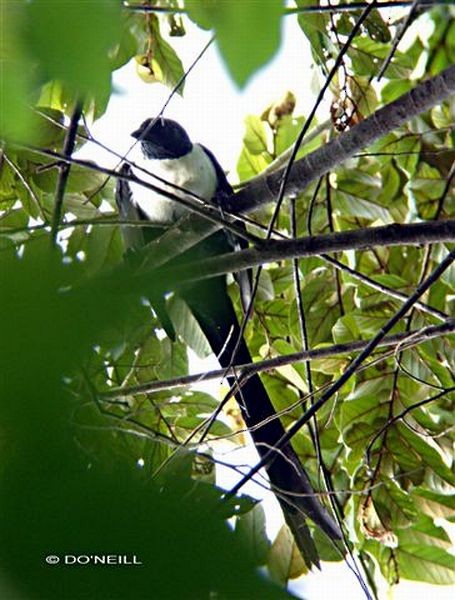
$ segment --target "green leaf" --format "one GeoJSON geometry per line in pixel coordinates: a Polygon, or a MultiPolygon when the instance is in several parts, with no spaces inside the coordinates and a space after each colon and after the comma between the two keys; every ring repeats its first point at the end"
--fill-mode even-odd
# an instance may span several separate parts
{"type": "Polygon", "coordinates": [[[371,424],[376,423],[386,417],[388,395],[390,382],[385,378],[376,378],[362,382],[357,382],[352,392],[346,397],[340,412],[342,430],[355,429],[358,424],[363,423],[367,423],[371,424]]]}
{"type": "Polygon", "coordinates": [[[273,300],[275,296],[275,292],[273,282],[269,271],[263,269],[260,274],[258,289],[256,297],[258,301],[269,301],[273,300]]]}
{"type": "Polygon", "coordinates": [[[298,397],[293,387],[290,387],[286,381],[279,376],[273,376],[267,373],[264,373],[261,378],[263,381],[269,396],[277,412],[283,411],[282,422],[286,425],[301,416],[301,408],[298,403],[298,397]],[[294,405],[293,411],[289,408],[294,405]]]}
{"type": "Polygon", "coordinates": [[[273,56],[278,49],[280,42],[280,34],[283,5],[282,0],[263,0],[259,2],[252,0],[241,2],[226,2],[222,0],[218,0],[208,3],[203,0],[198,1],[194,0],[190,3],[190,16],[205,28],[215,28],[217,42],[227,67],[232,77],[239,87],[243,87],[257,69],[267,63],[273,56]]]}
{"type": "Polygon", "coordinates": [[[138,51],[138,40],[134,35],[130,27],[130,17],[125,10],[123,17],[122,28],[121,34],[114,47],[110,50],[109,55],[110,65],[112,70],[116,70],[120,68],[130,60],[138,51]]]}
{"type": "Polygon", "coordinates": [[[343,442],[347,448],[347,454],[345,462],[345,467],[349,475],[355,475],[359,470],[363,470],[363,465],[365,458],[365,450],[377,431],[378,427],[378,423],[372,423],[359,422],[353,427],[343,434],[343,442]]]}
{"type": "Polygon", "coordinates": [[[136,61],[140,66],[138,72],[145,81],[152,82],[160,82],[173,90],[180,81],[177,91],[182,96],[184,88],[184,80],[183,82],[184,69],[181,61],[177,54],[170,44],[161,36],[158,17],[153,16],[151,22],[151,47],[150,54],[136,57],[136,61]]]}
{"type": "Polygon", "coordinates": [[[418,544],[407,544],[396,548],[396,555],[400,568],[400,574],[402,578],[418,581],[424,581],[438,585],[449,585],[455,583],[455,561],[453,555],[438,547],[418,544]]]}
{"type": "Polygon", "coordinates": [[[244,135],[243,142],[249,153],[253,155],[268,154],[270,131],[267,124],[258,117],[253,115],[248,115],[245,119],[245,126],[246,130],[244,135]]]}
{"type": "Polygon", "coordinates": [[[382,88],[381,93],[381,98],[383,103],[386,104],[391,102],[395,100],[407,92],[412,88],[412,84],[411,80],[402,80],[398,79],[390,81],[382,88]]]}
{"type": "Polygon", "coordinates": [[[188,414],[193,415],[208,416],[219,406],[219,402],[210,395],[200,391],[191,391],[181,395],[181,404],[186,409],[188,414]]]}
{"type": "MultiPolygon", "coordinates": [[[[3,210],[12,207],[12,205],[15,201],[17,197],[16,190],[16,176],[13,169],[1,153],[0,156],[0,208],[3,210]]],[[[10,160],[12,159],[7,155],[10,160]]]]}
{"type": "Polygon", "coordinates": [[[176,331],[181,337],[192,349],[200,358],[204,358],[210,355],[212,352],[204,335],[200,327],[192,313],[184,301],[177,296],[173,295],[169,300],[167,304],[168,312],[176,331]]]}
{"type": "Polygon", "coordinates": [[[419,154],[421,150],[421,143],[418,136],[411,136],[409,137],[403,137],[395,142],[389,149],[390,152],[396,153],[395,160],[397,164],[406,174],[410,179],[414,174],[419,161],[419,154]]]}
{"type": "Polygon", "coordinates": [[[368,19],[365,21],[364,26],[373,40],[376,40],[385,43],[391,41],[391,34],[387,23],[383,19],[379,10],[373,9],[369,14],[368,19]]]}
{"type": "MultiPolygon", "coordinates": [[[[352,60],[354,72],[358,75],[367,77],[379,67],[388,55],[389,51],[389,44],[373,40],[365,36],[357,36],[349,51],[349,55],[352,60]]],[[[389,79],[404,79],[409,78],[415,67],[415,57],[409,53],[405,53],[395,50],[392,60],[386,70],[384,75],[389,79]]]]}
{"type": "Polygon", "coordinates": [[[435,525],[432,519],[426,515],[421,515],[419,520],[410,527],[402,529],[398,532],[399,545],[401,548],[408,547],[412,545],[429,546],[450,550],[451,548],[451,540],[449,536],[443,528],[435,525]]]}
{"type": "Polygon", "coordinates": [[[272,160],[263,155],[253,155],[243,146],[237,165],[237,171],[240,181],[246,181],[262,172],[272,160]]]}
{"type": "Polygon", "coordinates": [[[35,145],[46,148],[57,148],[63,141],[66,132],[66,128],[58,126],[64,124],[64,113],[60,110],[49,107],[45,105],[43,106],[37,105],[37,112],[32,114],[33,141],[35,145]]]}
{"type": "Polygon", "coordinates": [[[27,213],[22,209],[12,209],[4,212],[0,212],[0,234],[18,242],[28,238],[26,230],[29,220],[27,213]],[[17,229],[23,229],[23,232],[8,233],[8,229],[13,231],[17,229]]]}
{"type": "Polygon", "coordinates": [[[424,513],[431,517],[435,517],[450,519],[455,519],[455,494],[450,495],[450,494],[445,495],[425,488],[415,488],[413,491],[413,496],[416,503],[424,513]]]}
{"type": "Polygon", "coordinates": [[[22,26],[23,8],[23,3],[0,0],[0,11],[2,22],[1,26],[0,49],[1,71],[0,94],[1,98],[0,107],[0,137],[5,138],[20,139],[30,141],[31,113],[27,105],[27,100],[30,89],[29,83],[30,75],[30,69],[29,58],[19,35],[22,26]]]}
{"type": "MultiPolygon", "coordinates": [[[[327,28],[330,21],[328,14],[298,14],[298,24],[309,41],[312,55],[318,65],[324,69],[326,69],[327,60],[330,55],[335,56],[337,52],[336,48],[327,32],[327,28]]],[[[297,7],[304,7],[312,4],[312,0],[296,0],[297,7]]]]}
{"type": "Polygon", "coordinates": [[[335,324],[332,329],[333,338],[335,343],[344,343],[359,339],[360,339],[360,332],[357,326],[355,318],[351,315],[343,315],[335,324]]]}
{"type": "MultiPolygon", "coordinates": [[[[354,195],[350,193],[346,193],[341,189],[336,191],[335,198],[336,196],[336,211],[345,218],[348,217],[353,217],[364,218],[370,221],[376,221],[380,224],[390,224],[392,220],[390,213],[381,206],[373,202],[354,195]]],[[[345,182],[342,182],[343,187],[345,182]]]]}
{"type": "Polygon", "coordinates": [[[61,81],[53,80],[44,84],[39,91],[39,97],[37,101],[37,106],[41,106],[62,112],[64,112],[68,99],[68,93],[61,81]]]}
{"type": "Polygon", "coordinates": [[[290,579],[296,578],[307,572],[308,570],[296,546],[291,533],[286,525],[283,525],[280,530],[271,547],[267,565],[273,579],[278,582],[284,584],[290,579]]]}
{"type": "Polygon", "coordinates": [[[259,566],[266,563],[270,546],[270,542],[266,534],[265,517],[265,513],[262,504],[257,503],[251,510],[236,518],[235,530],[241,541],[251,550],[254,562],[259,566]]]}
{"type": "Polygon", "coordinates": [[[120,4],[112,0],[101,2],[90,0],[83,2],[55,2],[51,0],[36,0],[27,4],[24,13],[24,42],[31,60],[37,63],[39,76],[43,82],[52,79],[62,80],[77,94],[105,95],[110,89],[110,75],[109,52],[117,43],[120,32],[120,4]]]}
{"type": "MultiPolygon", "coordinates": [[[[275,142],[274,155],[279,156],[294,143],[302,128],[304,123],[304,118],[302,117],[296,118],[291,115],[283,115],[278,121],[275,136],[275,142]]],[[[298,158],[302,156],[302,147],[299,151],[298,158]]]]}
{"type": "Polygon", "coordinates": [[[394,532],[399,528],[403,528],[407,527],[416,520],[417,515],[417,511],[413,501],[409,494],[403,490],[392,480],[386,480],[378,489],[373,492],[373,497],[374,505],[378,514],[380,515],[382,523],[387,525],[394,532]]]}
{"type": "Polygon", "coordinates": [[[187,11],[188,18],[190,19],[200,27],[205,30],[209,30],[213,27],[212,20],[212,10],[215,10],[215,7],[211,8],[210,1],[198,0],[185,0],[185,7],[187,11]]]}
{"type": "MultiPolygon", "coordinates": [[[[93,170],[77,165],[72,165],[70,171],[65,190],[66,194],[86,192],[88,194],[93,191],[102,186],[106,179],[104,175],[93,170]]],[[[48,193],[54,193],[59,175],[58,169],[54,168],[38,171],[37,169],[32,175],[33,181],[40,189],[48,193]]],[[[81,211],[84,212],[84,208],[87,198],[81,195],[78,202],[81,206],[81,211]]],[[[75,213],[78,217],[82,217],[82,213],[77,208],[77,202],[74,202],[74,208],[76,209],[75,213]]],[[[64,202],[64,209],[68,209],[67,202],[64,202]]],[[[93,214],[93,208],[91,210],[93,214]]]]}
{"type": "Polygon", "coordinates": [[[376,201],[384,206],[388,206],[392,205],[396,199],[396,195],[400,188],[400,177],[397,171],[390,162],[385,168],[381,170],[382,182],[381,191],[376,201]]]}
{"type": "MultiPolygon", "coordinates": [[[[308,393],[308,387],[305,376],[304,365],[295,363],[297,364],[291,364],[276,368],[276,371],[292,385],[300,391],[304,393],[308,393]]],[[[284,340],[276,340],[273,345],[274,352],[273,354],[277,356],[284,356],[296,350],[284,340]]]]}
{"type": "Polygon", "coordinates": [[[425,438],[409,428],[409,427],[399,422],[396,427],[400,435],[402,442],[407,448],[408,455],[413,454],[417,456],[419,461],[424,467],[433,469],[436,474],[451,485],[455,485],[455,476],[442,459],[440,451],[437,447],[436,443],[427,437],[425,438]]]}

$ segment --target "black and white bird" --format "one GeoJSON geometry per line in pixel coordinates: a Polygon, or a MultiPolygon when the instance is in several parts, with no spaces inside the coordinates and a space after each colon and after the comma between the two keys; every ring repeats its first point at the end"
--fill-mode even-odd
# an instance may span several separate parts
{"type": "MultiPolygon", "coordinates": [[[[155,120],[148,119],[132,134],[140,143],[141,157],[134,157],[134,163],[167,181],[163,188],[178,196],[178,188],[191,192],[206,201],[222,207],[223,199],[231,194],[232,190],[221,167],[212,153],[202,145],[192,143],[184,128],[172,120],[161,117],[155,120]]],[[[293,533],[307,565],[319,564],[317,551],[305,520],[306,515],[333,540],[341,539],[341,534],[337,525],[320,502],[300,461],[291,445],[287,444],[276,453],[266,466],[268,477],[282,507],[286,521],[293,533]]],[[[227,291],[226,278],[218,276],[182,286],[177,292],[187,304],[198,322],[211,348],[223,367],[229,367],[240,333],[240,329],[235,311],[227,291]]],[[[260,377],[255,375],[245,381],[236,397],[259,454],[263,457],[278,442],[285,432],[260,377]]],[[[171,225],[189,210],[171,199],[138,184],[118,179],[116,198],[121,220],[142,219],[163,226],[171,225]]],[[[233,249],[233,236],[220,231],[182,255],[178,260],[194,260],[202,257],[226,252],[233,249]]],[[[137,249],[147,241],[145,228],[124,227],[124,236],[126,247],[137,249]]],[[[164,297],[152,298],[152,304],[163,327],[171,337],[175,335],[173,326],[167,314],[164,297]]],[[[242,338],[235,352],[235,365],[253,362],[246,344],[242,338]]],[[[147,182],[148,177],[141,171],[136,175],[147,182]]],[[[122,173],[130,172],[130,167],[123,164],[122,173]]]]}

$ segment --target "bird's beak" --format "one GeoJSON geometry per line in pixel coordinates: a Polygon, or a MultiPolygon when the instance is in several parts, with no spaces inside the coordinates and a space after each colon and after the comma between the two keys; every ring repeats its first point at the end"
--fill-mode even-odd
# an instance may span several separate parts
{"type": "Polygon", "coordinates": [[[131,133],[131,136],[137,139],[139,139],[143,133],[143,130],[140,128],[131,133]]]}

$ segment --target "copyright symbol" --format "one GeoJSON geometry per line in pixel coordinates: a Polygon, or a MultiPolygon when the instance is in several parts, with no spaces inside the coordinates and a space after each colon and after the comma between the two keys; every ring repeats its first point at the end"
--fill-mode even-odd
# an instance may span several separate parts
{"type": "Polygon", "coordinates": [[[48,555],[45,559],[46,563],[52,565],[58,564],[60,560],[58,556],[54,555],[48,555]]]}

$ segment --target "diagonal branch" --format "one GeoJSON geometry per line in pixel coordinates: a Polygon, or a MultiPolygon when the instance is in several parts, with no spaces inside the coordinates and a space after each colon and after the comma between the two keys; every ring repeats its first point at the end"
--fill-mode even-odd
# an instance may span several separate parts
{"type": "MultiPolygon", "coordinates": [[[[55,246],[62,213],[64,196],[67,183],[70,172],[71,166],[70,162],[64,162],[60,167],[60,171],[56,186],[54,211],[52,220],[51,231],[51,244],[55,246]]],[[[78,100],[75,105],[64,141],[63,149],[63,153],[66,158],[70,158],[74,151],[77,133],[77,129],[80,118],[82,114],[82,110],[83,106],[82,101],[78,100]]]]}
{"type": "MultiPolygon", "coordinates": [[[[240,379],[246,378],[256,374],[292,364],[342,355],[362,351],[369,344],[370,340],[359,340],[351,342],[298,352],[263,360],[253,363],[241,365],[233,365],[229,370],[219,369],[206,372],[157,381],[145,382],[135,386],[113,388],[108,391],[99,393],[100,398],[118,398],[143,393],[151,393],[231,376],[236,376],[240,379]]],[[[394,347],[398,346],[403,350],[434,338],[449,335],[455,333],[455,319],[450,319],[440,325],[387,336],[379,343],[377,347],[394,347]]]]}
{"type": "MultiPolygon", "coordinates": [[[[326,173],[381,137],[404,124],[414,117],[447,99],[455,93],[455,64],[431,79],[427,79],[399,98],[383,107],[344,133],[298,161],[292,167],[286,189],[286,194],[299,194],[313,181],[326,173]]],[[[281,169],[241,189],[234,197],[235,206],[241,207],[241,212],[248,212],[263,204],[274,200],[279,191],[284,169],[281,169]]]]}

